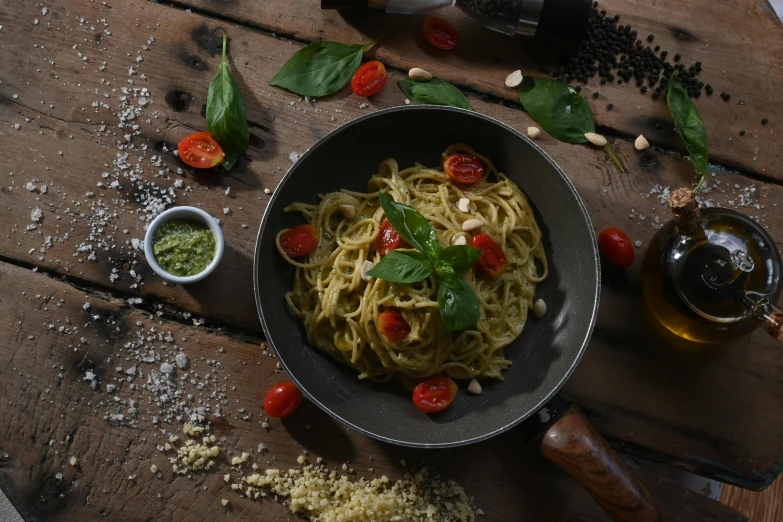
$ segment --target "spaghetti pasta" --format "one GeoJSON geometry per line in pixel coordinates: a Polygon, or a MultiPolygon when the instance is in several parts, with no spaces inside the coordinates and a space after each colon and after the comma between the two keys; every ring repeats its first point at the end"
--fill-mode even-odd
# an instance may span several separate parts
{"type": "Polygon", "coordinates": [[[527,199],[518,186],[495,168],[491,161],[464,144],[456,144],[445,150],[443,157],[459,152],[474,154],[485,165],[485,177],[470,186],[455,185],[441,168],[429,168],[419,165],[400,170],[395,160],[386,159],[368,182],[366,193],[343,190],[322,195],[318,204],[294,203],[284,210],[299,212],[320,234],[319,245],[304,262],[289,258],[280,245],[280,233],[277,238],[278,249],[288,262],[296,267],[293,288],[286,296],[287,303],[303,322],[309,343],[356,369],[360,378],[382,381],[396,377],[419,379],[441,373],[456,378],[503,378],[501,371],[512,363],[504,355],[504,348],[521,334],[533,302],[535,286],[547,276],[547,263],[541,241],[541,233],[527,199]],[[361,266],[368,260],[377,264],[382,256],[376,251],[375,242],[384,214],[379,201],[380,192],[419,211],[435,230],[442,244],[451,245],[461,236],[470,244],[470,235],[463,231],[462,224],[470,218],[483,221],[482,231],[502,246],[509,267],[496,278],[487,278],[470,270],[463,276],[478,297],[481,317],[474,328],[451,332],[444,328],[438,309],[437,275],[413,284],[391,283],[378,278],[362,279],[361,266]],[[404,341],[393,342],[378,333],[378,314],[389,308],[398,309],[412,330],[404,341]],[[463,197],[470,201],[467,213],[460,211],[456,204],[463,197]]]}

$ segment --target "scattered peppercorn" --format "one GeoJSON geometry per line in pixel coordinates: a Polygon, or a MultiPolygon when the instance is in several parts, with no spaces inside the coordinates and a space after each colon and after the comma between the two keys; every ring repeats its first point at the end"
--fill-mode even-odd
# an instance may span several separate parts
{"type": "MultiPolygon", "coordinates": [[[[681,64],[675,64],[665,61],[669,51],[660,51],[659,44],[652,49],[637,38],[638,34],[629,24],[617,25],[620,15],[606,16],[606,10],[597,10],[597,3],[593,1],[593,8],[590,14],[587,33],[580,45],[579,51],[551,71],[551,76],[564,83],[576,83],[587,84],[590,78],[599,75],[601,85],[615,82],[619,85],[635,83],[642,93],[647,92],[640,89],[645,82],[649,89],[660,84],[664,89],[670,75],[677,70],[679,80],[692,97],[700,96],[703,86],[697,79],[702,67],[699,62],[688,68],[681,64]]],[[[651,33],[646,37],[648,42],[652,42],[656,36],[651,33]]]]}
{"type": "Polygon", "coordinates": [[[640,88],[640,92],[643,94],[645,94],[647,92],[648,88],[647,86],[643,86],[640,88]]]}
{"type": "Polygon", "coordinates": [[[731,97],[731,95],[730,93],[722,92],[720,95],[723,100],[725,101],[729,101],[731,97]]]}
{"type": "Polygon", "coordinates": [[[612,110],[613,106],[613,105],[614,104],[611,103],[607,104],[606,109],[607,111],[612,110]]]}
{"type": "Polygon", "coordinates": [[[597,99],[599,97],[599,93],[596,91],[594,91],[591,96],[592,96],[593,99],[597,99]]]}
{"type": "Polygon", "coordinates": [[[676,55],[675,53],[674,60],[675,62],[679,62],[680,58],[681,60],[681,56],[678,52],[676,55]]]}
{"type": "Polygon", "coordinates": [[[745,134],[745,130],[740,130],[739,132],[739,136],[744,136],[745,134]]]}
{"type": "Polygon", "coordinates": [[[761,120],[761,123],[763,126],[767,125],[768,121],[768,120],[769,119],[765,118],[761,120]]]}
{"type": "Polygon", "coordinates": [[[713,90],[712,86],[710,84],[706,84],[704,88],[707,95],[712,95],[714,91],[713,90]]]}
{"type": "Polygon", "coordinates": [[[581,85],[577,85],[573,88],[577,91],[575,92],[580,92],[581,90],[581,85]]]}

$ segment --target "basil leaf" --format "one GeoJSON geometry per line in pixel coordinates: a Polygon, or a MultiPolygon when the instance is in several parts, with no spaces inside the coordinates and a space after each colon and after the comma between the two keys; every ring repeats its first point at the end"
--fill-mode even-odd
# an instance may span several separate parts
{"type": "Polygon", "coordinates": [[[394,283],[412,283],[424,280],[432,273],[432,266],[425,254],[415,251],[402,251],[394,250],[385,255],[378,264],[373,267],[367,274],[394,283]]]}
{"type": "Polygon", "coordinates": [[[409,79],[400,79],[397,84],[413,104],[425,104],[457,107],[469,110],[472,110],[470,103],[463,93],[456,87],[445,81],[438,79],[432,79],[428,81],[417,81],[409,79]]]}
{"type": "Polygon", "coordinates": [[[667,98],[667,103],[676,125],[676,130],[683,141],[689,154],[690,158],[696,169],[701,175],[701,179],[694,192],[698,190],[703,183],[708,172],[708,146],[706,129],[697,109],[679,80],[677,71],[668,79],[667,98]]]}
{"type": "Polygon", "coordinates": [[[246,116],[246,106],[240,89],[230,73],[229,65],[226,58],[226,33],[223,37],[223,50],[221,63],[215,76],[209,86],[206,113],[207,128],[224,151],[225,159],[222,165],[226,171],[230,170],[238,159],[247,148],[249,143],[249,131],[246,116]]]}
{"type": "Polygon", "coordinates": [[[398,203],[386,194],[380,194],[380,201],[387,218],[400,237],[418,250],[426,254],[432,265],[436,262],[441,250],[441,246],[435,231],[421,213],[409,206],[398,203]]]}
{"type": "Polygon", "coordinates": [[[481,254],[481,250],[467,245],[455,245],[449,247],[442,251],[439,260],[438,272],[440,276],[443,269],[440,265],[444,263],[449,265],[456,276],[460,276],[473,267],[478,260],[481,254]]]}
{"type": "Polygon", "coordinates": [[[477,324],[480,316],[478,299],[472,289],[467,282],[453,275],[441,276],[438,296],[439,308],[444,325],[447,330],[460,330],[473,327],[477,324]]]}
{"type": "Polygon", "coordinates": [[[589,105],[574,89],[567,85],[550,79],[526,76],[516,90],[520,101],[528,115],[548,133],[560,141],[571,143],[587,143],[584,133],[596,131],[589,105]]]}
{"type": "Polygon", "coordinates": [[[362,55],[364,50],[374,44],[374,42],[364,45],[351,45],[330,41],[318,41],[310,44],[296,52],[283,66],[270,81],[270,85],[281,87],[299,95],[317,97],[331,95],[346,86],[360,66],[362,55]]]}

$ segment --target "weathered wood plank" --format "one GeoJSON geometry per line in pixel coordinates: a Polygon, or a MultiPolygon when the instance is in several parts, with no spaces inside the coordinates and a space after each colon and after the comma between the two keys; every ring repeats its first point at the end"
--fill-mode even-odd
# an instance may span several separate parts
{"type": "MultiPolygon", "coordinates": [[[[273,187],[289,164],[288,153],[301,152],[339,124],[365,112],[355,97],[339,95],[312,105],[266,84],[298,45],[157,4],[125,1],[108,7],[92,3],[72,9],[64,5],[53,7],[40,25],[5,24],[0,59],[0,115],[3,149],[11,152],[5,166],[10,173],[0,190],[0,217],[8,224],[0,255],[16,262],[33,264],[82,281],[157,300],[258,332],[249,280],[255,232],[267,197],[260,188],[273,187]],[[116,116],[121,87],[129,87],[128,79],[150,90],[152,102],[137,120],[142,134],[132,141],[150,149],[142,162],[140,150],[132,151],[133,162],[143,164],[144,178],[167,188],[181,178],[194,192],[175,189],[177,204],[198,204],[223,220],[228,251],[218,272],[203,283],[185,288],[163,285],[129,242],[144,235],[133,187],[123,177],[124,191],[96,187],[104,171],[113,172],[117,141],[125,141],[116,116]],[[247,98],[254,141],[243,163],[228,175],[175,175],[179,161],[158,149],[203,126],[201,113],[224,29],[230,32],[232,66],[247,98]],[[72,257],[80,243],[87,241],[98,208],[90,208],[100,198],[119,213],[108,224],[120,237],[105,250],[96,249],[95,262],[72,257]],[[33,209],[42,208],[45,217],[35,230],[26,230],[33,209]],[[23,189],[29,180],[49,186],[46,195],[23,189]],[[55,239],[44,255],[40,250],[49,234],[55,239]],[[114,110],[92,108],[93,101],[105,102],[114,110]],[[151,154],[162,155],[161,167],[152,165],[151,154]],[[105,17],[110,27],[89,27],[105,17]],[[96,42],[96,30],[112,32],[96,42]],[[111,269],[116,269],[120,279],[110,282],[111,269]],[[56,242],[67,230],[72,239],[56,242]],[[138,69],[134,77],[127,76],[129,66],[138,69]],[[131,272],[142,277],[140,288],[131,272]],[[86,64],[77,53],[88,55],[86,64]]],[[[782,400],[776,382],[783,371],[776,362],[777,347],[759,333],[713,353],[710,364],[696,365],[668,354],[640,317],[637,264],[624,274],[606,273],[601,313],[593,344],[567,391],[585,407],[603,433],[634,451],[733,481],[751,481],[751,487],[773,479],[780,461],[780,419],[754,416],[758,429],[748,430],[740,420],[749,418],[749,403],[765,411],[778,411],[782,400]],[[705,407],[703,397],[718,392],[729,399],[705,407]]],[[[637,154],[628,141],[616,140],[613,145],[630,170],[621,176],[602,152],[543,138],[539,143],[562,166],[585,199],[597,229],[619,224],[634,239],[646,243],[654,232],[653,219],[668,220],[667,212],[651,191],[657,186],[678,186],[691,180],[691,166],[675,157],[652,150],[637,154]]],[[[714,190],[706,196],[717,204],[727,204],[747,192],[745,211],[758,216],[780,244],[783,224],[772,208],[783,201],[783,192],[775,186],[721,173],[713,177],[714,190]]],[[[522,111],[473,99],[474,108],[522,130],[531,123],[522,111]]],[[[401,104],[403,94],[388,88],[371,102],[369,110],[401,104]]],[[[15,3],[8,6],[18,20],[37,18],[39,10],[15,3]]]]}
{"type": "MultiPolygon", "coordinates": [[[[322,455],[331,467],[348,460],[359,476],[386,475],[398,479],[404,471],[399,459],[406,459],[410,468],[432,464],[465,486],[485,513],[484,520],[605,521],[609,518],[572,480],[542,459],[533,445],[520,445],[519,431],[467,448],[435,452],[406,450],[375,442],[335,424],[323,413],[306,403],[301,413],[283,423],[271,418],[268,431],[261,426],[262,414],[259,403],[267,387],[281,379],[273,359],[262,354],[261,340],[228,335],[152,316],[104,294],[86,294],[66,284],[6,263],[0,263],[0,394],[0,457],[0,484],[26,520],[185,520],[285,520],[286,508],[271,500],[253,502],[237,495],[223,479],[223,475],[241,476],[229,466],[230,458],[246,450],[260,467],[296,468],[296,458],[308,449],[312,459],[322,455]],[[142,386],[163,362],[174,362],[172,355],[181,351],[190,358],[188,370],[177,369],[173,380],[177,389],[194,395],[193,406],[221,404],[223,418],[211,426],[222,452],[213,471],[193,473],[192,479],[174,475],[163,453],[156,448],[168,440],[163,431],[179,433],[186,418],[169,424],[157,403],[162,395],[142,386]],[[150,363],[139,362],[127,342],[139,347],[139,332],[144,336],[143,352],[161,357],[150,363]],[[123,412],[123,423],[112,423],[103,416],[123,412]],[[137,365],[135,378],[115,367],[137,365]],[[97,377],[95,391],[84,377],[89,370],[97,377]],[[190,378],[202,383],[211,374],[204,391],[189,383],[190,378]],[[229,510],[220,505],[221,497],[232,501],[229,510]],[[159,478],[149,470],[152,463],[159,467],[159,478]],[[262,455],[256,452],[259,442],[268,448],[262,455]],[[69,464],[70,456],[78,457],[77,467],[69,464]],[[134,403],[138,413],[128,412],[134,403]]],[[[738,514],[714,501],[643,472],[644,479],[673,521],[737,521],[738,514]]]]}
{"type": "MultiPolygon", "coordinates": [[[[708,129],[711,161],[783,179],[783,145],[777,137],[783,123],[779,109],[779,93],[783,86],[783,26],[755,0],[730,3],[637,0],[633,1],[607,0],[600,2],[600,8],[621,16],[619,23],[632,25],[646,46],[645,36],[655,34],[654,43],[669,51],[669,58],[679,52],[684,64],[703,63],[702,81],[713,86],[716,92],[712,97],[703,95],[697,102],[708,129]],[[724,102],[719,95],[723,91],[733,93],[730,103],[724,102]],[[760,125],[763,118],[771,120],[767,126],[760,125]],[[740,130],[747,131],[743,138],[738,135],[740,130]]],[[[504,86],[503,81],[512,70],[521,69],[526,74],[539,75],[544,54],[523,42],[487,30],[456,9],[442,9],[434,14],[451,22],[460,33],[460,44],[454,51],[444,52],[430,47],[420,35],[424,15],[388,15],[375,11],[319,11],[317,2],[274,0],[259,2],[251,0],[174,0],[175,4],[193,7],[218,17],[233,20],[306,41],[321,39],[356,42],[384,35],[375,55],[384,62],[398,68],[423,67],[439,77],[477,91],[516,101],[514,92],[504,86]]],[[[670,115],[663,100],[655,102],[633,85],[600,85],[596,76],[582,91],[590,104],[598,124],[628,136],[643,134],[653,143],[675,150],[684,150],[672,128],[670,115]],[[597,101],[589,96],[595,91],[600,92],[597,101]],[[608,103],[615,105],[612,111],[605,111],[608,103]]]]}
{"type": "Polygon", "coordinates": [[[725,486],[721,489],[720,500],[725,504],[737,510],[755,522],[776,522],[783,519],[783,479],[778,479],[770,488],[761,493],[744,490],[733,486],[725,486]]]}

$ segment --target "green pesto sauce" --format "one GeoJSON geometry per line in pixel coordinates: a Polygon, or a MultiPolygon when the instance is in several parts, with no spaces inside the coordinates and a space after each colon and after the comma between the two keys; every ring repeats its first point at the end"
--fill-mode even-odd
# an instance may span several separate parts
{"type": "Polygon", "coordinates": [[[211,263],[215,256],[216,244],[214,235],[210,229],[202,223],[188,220],[170,220],[157,228],[153,235],[152,246],[154,256],[159,265],[167,272],[176,276],[191,276],[200,273],[211,263]]]}

